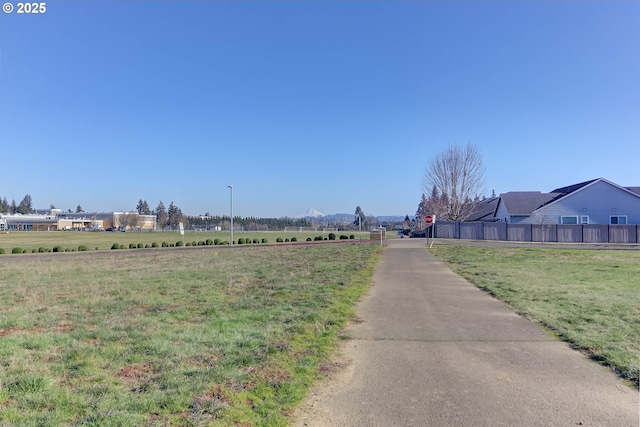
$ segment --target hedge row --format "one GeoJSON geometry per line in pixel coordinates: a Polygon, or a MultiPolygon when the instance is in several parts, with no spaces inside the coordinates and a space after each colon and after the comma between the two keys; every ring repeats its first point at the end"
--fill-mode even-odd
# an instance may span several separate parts
{"type": "MultiPolygon", "coordinates": [[[[134,243],[124,244],[114,243],[111,247],[112,250],[119,249],[135,249],[146,248],[169,247],[196,246],[229,245],[229,242],[217,238],[198,241],[186,242],[180,240],[174,243],[163,242],[160,244],[154,242],[150,244],[134,243]]],[[[61,246],[55,246],[52,248],[38,247],[40,248],[30,250],[19,247],[14,247],[11,252],[12,254],[35,253],[60,252],[80,252],[89,250],[86,245],[80,245],[76,248],[64,248],[61,246]]],[[[260,239],[256,238],[238,238],[237,245],[248,244],[264,244],[268,243],[268,239],[264,238],[260,239]]],[[[315,241],[336,240],[336,234],[330,233],[327,238],[326,236],[307,237],[306,242],[315,241]]],[[[297,237],[285,238],[277,237],[276,242],[280,243],[297,242],[297,237]]],[[[353,234],[349,236],[343,235],[338,236],[340,240],[355,239],[353,234]]],[[[5,254],[5,250],[0,247],[0,254],[5,254]]],[[[98,250],[97,246],[94,250],[98,250]]]]}
{"type": "MultiPolygon", "coordinates": [[[[19,247],[14,247],[11,251],[12,254],[37,253],[63,252],[87,251],[88,247],[85,245],[81,245],[76,248],[64,248],[61,246],[55,246],[52,248],[39,247],[38,249],[32,249],[30,250],[19,247]]],[[[0,248],[0,254],[5,254],[5,250],[2,248],[0,248]]],[[[98,250],[97,246],[94,250],[98,250]]]]}

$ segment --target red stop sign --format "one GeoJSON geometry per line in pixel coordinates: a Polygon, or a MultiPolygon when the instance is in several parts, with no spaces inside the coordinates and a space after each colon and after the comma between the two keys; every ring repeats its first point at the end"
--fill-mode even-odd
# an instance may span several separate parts
{"type": "Polygon", "coordinates": [[[432,224],[433,222],[433,215],[427,215],[423,218],[425,219],[425,223],[428,224],[432,224]]]}

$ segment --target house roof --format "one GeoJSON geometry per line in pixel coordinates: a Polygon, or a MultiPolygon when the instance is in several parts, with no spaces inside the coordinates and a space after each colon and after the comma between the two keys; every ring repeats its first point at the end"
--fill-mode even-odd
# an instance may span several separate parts
{"type": "Polygon", "coordinates": [[[542,206],[551,202],[564,195],[565,194],[557,192],[547,193],[542,193],[538,191],[518,191],[505,193],[500,195],[501,199],[510,215],[530,215],[535,210],[542,206]]]}
{"type": "Polygon", "coordinates": [[[634,186],[630,187],[625,187],[626,189],[639,195],[640,195],[640,186],[634,186]]]}
{"type": "Polygon", "coordinates": [[[480,201],[467,221],[495,221],[494,214],[499,201],[499,197],[491,197],[480,201]]]}
{"type": "Polygon", "coordinates": [[[599,179],[595,179],[572,185],[556,189],[551,192],[552,193],[560,193],[564,196],[576,191],[596,181],[601,180],[603,179],[601,178],[597,178],[599,179]]]}

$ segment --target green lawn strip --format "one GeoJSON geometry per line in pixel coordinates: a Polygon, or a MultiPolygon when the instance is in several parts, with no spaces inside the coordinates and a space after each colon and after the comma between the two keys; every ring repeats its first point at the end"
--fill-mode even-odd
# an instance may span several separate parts
{"type": "Polygon", "coordinates": [[[339,328],[352,316],[355,303],[368,288],[380,247],[369,245],[341,245],[313,247],[258,247],[232,251],[166,252],[150,256],[96,257],[89,260],[37,260],[3,264],[0,285],[0,425],[287,425],[287,411],[300,401],[318,374],[318,366],[335,348],[339,328]]]}
{"type": "Polygon", "coordinates": [[[529,248],[498,248],[437,245],[430,250],[438,257],[445,262],[456,272],[511,306],[517,312],[539,322],[553,331],[576,348],[584,351],[603,364],[611,367],[624,378],[638,385],[640,373],[640,251],[539,249],[529,248]]]}

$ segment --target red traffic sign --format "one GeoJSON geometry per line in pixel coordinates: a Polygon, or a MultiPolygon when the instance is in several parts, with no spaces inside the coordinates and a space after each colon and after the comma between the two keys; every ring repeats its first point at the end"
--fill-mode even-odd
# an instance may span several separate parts
{"type": "Polygon", "coordinates": [[[424,218],[426,224],[433,224],[435,221],[435,216],[433,215],[426,215],[424,218]]]}

